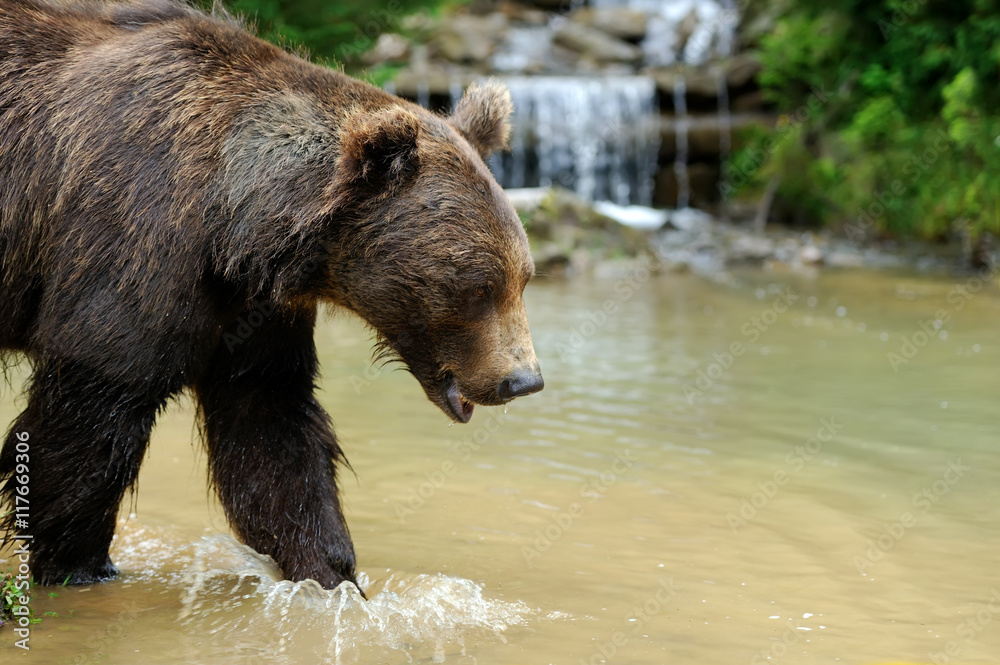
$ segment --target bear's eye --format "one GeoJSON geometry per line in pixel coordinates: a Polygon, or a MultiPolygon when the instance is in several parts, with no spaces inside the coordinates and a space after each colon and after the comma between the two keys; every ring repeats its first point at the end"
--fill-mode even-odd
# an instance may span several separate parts
{"type": "Polygon", "coordinates": [[[485,298],[492,293],[492,289],[490,285],[487,284],[478,286],[475,290],[475,294],[477,298],[485,298]]]}

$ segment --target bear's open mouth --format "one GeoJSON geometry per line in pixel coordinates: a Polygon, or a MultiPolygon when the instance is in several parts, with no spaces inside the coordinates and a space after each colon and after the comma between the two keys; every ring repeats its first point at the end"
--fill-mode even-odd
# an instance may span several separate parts
{"type": "Polygon", "coordinates": [[[466,399],[461,393],[454,375],[449,372],[445,379],[444,389],[446,403],[448,404],[452,416],[457,422],[467,423],[471,418],[474,408],[474,404],[466,399]]]}

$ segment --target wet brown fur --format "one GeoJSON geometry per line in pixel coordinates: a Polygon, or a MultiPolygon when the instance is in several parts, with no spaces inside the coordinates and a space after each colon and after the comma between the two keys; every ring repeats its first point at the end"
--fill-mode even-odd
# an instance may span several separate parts
{"type": "Polygon", "coordinates": [[[109,4],[0,0],[0,350],[27,354],[33,367],[28,406],[14,424],[0,457],[1,497],[12,506],[17,490],[14,434],[27,431],[31,444],[31,527],[8,530],[34,535],[34,573],[42,582],[91,582],[115,574],[107,553],[121,496],[135,480],[155,417],[169,398],[191,387],[199,400],[214,482],[236,532],[257,550],[273,555],[290,579],[315,578],[328,587],[354,578],[354,553],[337,498],[334,462],[343,459],[328,417],[312,396],[318,368],[311,334],[320,300],[355,311],[378,332],[380,350],[405,362],[432,401],[448,412],[443,386],[453,376],[466,399],[483,404],[501,404],[497,383],[517,367],[538,371],[520,293],[534,270],[519,220],[482,160],[506,142],[510,97],[496,84],[472,88],[451,118],[443,118],[334,70],[316,66],[252,36],[230,16],[211,17],[169,0],[109,4]]]}

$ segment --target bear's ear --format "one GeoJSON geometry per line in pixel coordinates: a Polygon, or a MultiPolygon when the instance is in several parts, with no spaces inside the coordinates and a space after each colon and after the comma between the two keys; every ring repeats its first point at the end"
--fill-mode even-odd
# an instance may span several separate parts
{"type": "Polygon", "coordinates": [[[449,120],[453,127],[463,135],[484,158],[488,157],[496,151],[506,148],[510,130],[509,118],[513,109],[510,93],[505,86],[492,80],[484,84],[472,83],[459,102],[449,120]]]}
{"type": "Polygon", "coordinates": [[[357,112],[349,114],[344,120],[341,131],[336,180],[337,190],[345,186],[355,194],[361,193],[359,189],[366,190],[369,195],[378,195],[403,182],[415,172],[419,163],[417,142],[420,130],[419,118],[398,105],[375,112],[357,112]]]}

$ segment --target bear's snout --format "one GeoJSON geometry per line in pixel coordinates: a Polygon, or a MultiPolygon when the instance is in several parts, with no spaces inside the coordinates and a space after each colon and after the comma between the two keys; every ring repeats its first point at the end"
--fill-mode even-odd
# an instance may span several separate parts
{"type": "Polygon", "coordinates": [[[544,380],[537,366],[533,368],[519,368],[514,370],[499,383],[497,390],[500,399],[506,402],[515,398],[538,392],[544,388],[544,380]]]}

